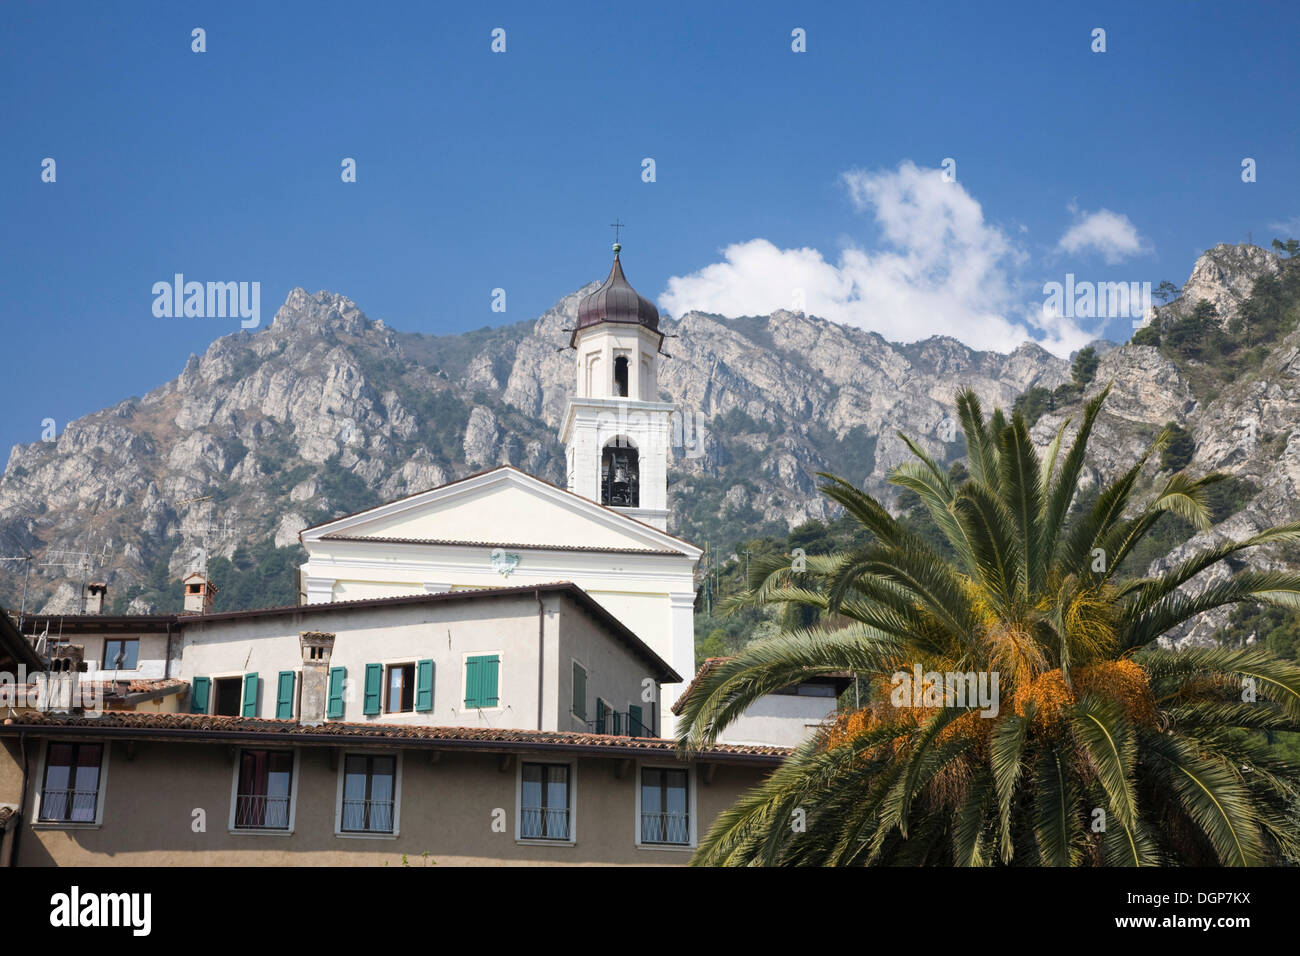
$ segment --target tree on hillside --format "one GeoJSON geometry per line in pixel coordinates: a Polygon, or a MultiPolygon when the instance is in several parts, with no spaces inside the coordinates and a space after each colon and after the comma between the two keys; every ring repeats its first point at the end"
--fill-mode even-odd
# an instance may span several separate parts
{"type": "Polygon", "coordinates": [[[1087,445],[1108,390],[1088,403],[1070,448],[1064,447],[1065,423],[1043,457],[1032,444],[1021,416],[986,418],[973,392],[960,393],[956,405],[969,450],[968,478],[957,481],[905,435],[915,459],[893,470],[891,482],[918,495],[947,542],[948,558],[851,483],[824,473],[823,493],[846,510],[870,537],[864,546],[808,560],[802,572],[778,556],[754,563],[748,584],[751,602],[812,608],[816,621],[751,643],[699,681],[685,702],[679,744],[685,752],[709,744],[756,700],[809,676],[851,670],[865,696],[720,816],[692,859],[695,864],[907,865],[1268,864],[1300,853],[1300,825],[1294,812],[1300,766],[1266,745],[1267,732],[1300,729],[1300,668],[1263,648],[1164,650],[1156,639],[1214,608],[1255,601],[1277,607],[1300,607],[1300,573],[1237,569],[1194,596],[1180,586],[1258,546],[1300,540],[1300,522],[1204,549],[1154,577],[1121,577],[1125,558],[1163,518],[1177,514],[1203,530],[1210,521],[1207,493],[1221,478],[1172,474],[1148,502],[1134,500],[1143,470],[1169,439],[1166,432],[1114,483],[1077,498],[1087,445]],[[947,674],[984,675],[995,706],[945,696],[947,674]],[[909,695],[899,680],[926,674],[909,695]]]}

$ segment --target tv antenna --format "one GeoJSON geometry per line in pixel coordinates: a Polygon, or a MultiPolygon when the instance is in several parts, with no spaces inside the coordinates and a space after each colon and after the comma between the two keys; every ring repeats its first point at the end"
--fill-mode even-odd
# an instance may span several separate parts
{"type": "Polygon", "coordinates": [[[20,556],[0,557],[0,561],[21,561],[25,563],[24,579],[21,605],[18,624],[18,628],[21,634],[25,618],[25,614],[28,586],[28,582],[30,574],[31,564],[34,559],[33,555],[29,553],[20,556]]]}
{"type": "MultiPolygon", "coordinates": [[[[179,529],[183,534],[195,534],[201,536],[201,542],[198,549],[199,561],[190,568],[206,576],[208,555],[213,543],[213,536],[224,537],[232,532],[228,522],[224,518],[222,524],[217,525],[210,522],[202,525],[181,525],[179,529]]],[[[213,500],[211,494],[187,499],[176,504],[177,507],[187,504],[213,500]]]]}
{"type": "Polygon", "coordinates": [[[80,569],[81,573],[80,606],[79,614],[85,614],[86,596],[86,587],[91,571],[97,567],[102,567],[107,561],[109,553],[107,544],[103,544],[100,553],[63,549],[50,549],[45,552],[45,558],[64,556],[64,560],[48,560],[39,565],[43,567],[56,567],[80,569]]]}

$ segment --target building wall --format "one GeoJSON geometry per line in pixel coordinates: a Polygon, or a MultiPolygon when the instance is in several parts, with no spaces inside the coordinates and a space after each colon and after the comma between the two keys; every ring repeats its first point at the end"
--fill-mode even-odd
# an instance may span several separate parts
{"type": "Polygon", "coordinates": [[[600,698],[614,710],[627,714],[630,704],[643,707],[643,721],[650,723],[657,705],[658,685],[646,662],[626,653],[603,636],[603,630],[591,617],[576,606],[566,605],[562,612],[558,675],[559,729],[581,731],[594,729],[596,698],[600,698]],[[573,713],[573,663],[576,659],[586,670],[585,721],[573,713]],[[645,678],[650,678],[648,703],[642,700],[645,678]]]}
{"type": "Polygon", "coordinates": [[[835,712],[838,701],[833,697],[804,696],[793,694],[769,694],[754,702],[741,717],[725,728],[718,738],[720,742],[735,744],[758,744],[787,747],[795,747],[807,740],[821,723],[835,712]]]}
{"type": "MultiPolygon", "coordinates": [[[[686,678],[694,673],[693,607],[695,596],[692,559],[682,556],[519,550],[520,562],[506,578],[492,568],[491,548],[334,541],[311,542],[309,562],[302,567],[309,589],[315,581],[320,583],[319,601],[395,596],[451,587],[500,587],[570,581],[577,584],[686,678]]],[[[669,705],[684,689],[685,683],[664,687],[663,698],[669,705]]],[[[671,729],[673,716],[666,706],[662,708],[658,726],[671,729]]]]}
{"type": "Polygon", "coordinates": [[[182,679],[232,677],[258,672],[260,686],[257,717],[275,718],[278,672],[294,670],[296,693],[300,693],[302,661],[299,640],[301,630],[320,630],[336,634],[330,665],[347,669],[344,721],[398,724],[555,730],[574,730],[569,718],[571,666],[560,666],[560,644],[568,631],[601,662],[601,672],[588,680],[591,693],[623,694],[632,674],[644,676],[648,666],[569,599],[556,594],[543,594],[547,674],[544,679],[542,725],[538,725],[538,606],[534,594],[527,594],[412,606],[312,611],[309,605],[293,615],[198,622],[185,625],[178,674],[182,679]],[[365,665],[413,662],[422,659],[434,660],[433,711],[364,715],[365,665]],[[492,709],[465,708],[465,658],[485,654],[499,655],[498,683],[499,707],[492,709]],[[560,681],[566,682],[558,695],[555,690],[560,681]]]}
{"type": "Polygon", "coordinates": [[[166,676],[167,649],[168,637],[166,633],[119,634],[113,633],[102,637],[97,635],[71,635],[68,639],[69,643],[80,644],[84,647],[87,671],[84,679],[96,681],[142,679],[159,679],[166,676]],[[139,641],[136,669],[104,669],[106,641],[135,638],[139,641]]]}
{"type": "MultiPolygon", "coordinates": [[[[299,748],[293,833],[288,835],[229,833],[230,802],[237,757],[227,745],[140,741],[129,758],[123,742],[114,742],[105,784],[102,825],[83,829],[23,825],[18,865],[402,865],[403,853],[411,866],[426,865],[425,853],[438,865],[685,865],[691,851],[636,847],[638,764],[625,765],[621,780],[615,773],[624,760],[581,756],[522,758],[573,763],[574,845],[521,844],[516,838],[518,757],[503,770],[500,754],[445,752],[435,764],[424,751],[406,750],[401,761],[399,833],[395,838],[343,837],[335,835],[339,770],[331,768],[328,748],[299,748]],[[205,832],[195,832],[198,809],[204,811],[205,832]]],[[[694,770],[696,833],[702,838],[716,816],[770,771],[764,768],[719,764],[710,783],[694,770]]],[[[19,771],[11,739],[0,752],[0,802],[17,802],[19,771]]],[[[36,796],[28,791],[29,817],[36,796]]],[[[34,768],[31,787],[40,787],[34,768]]],[[[665,765],[686,766],[670,759],[665,765]]]]}

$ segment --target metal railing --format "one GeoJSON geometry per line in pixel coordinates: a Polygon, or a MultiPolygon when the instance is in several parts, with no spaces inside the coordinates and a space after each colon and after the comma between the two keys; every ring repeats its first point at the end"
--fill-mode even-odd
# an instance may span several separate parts
{"type": "Polygon", "coordinates": [[[91,822],[95,819],[97,796],[97,790],[45,789],[43,793],[41,802],[40,819],[56,821],[91,822]]]}
{"type": "Polygon", "coordinates": [[[389,833],[393,832],[394,802],[390,800],[345,800],[343,804],[341,829],[346,832],[370,832],[389,833]]]}
{"type": "Polygon", "coordinates": [[[690,845],[690,833],[689,814],[683,813],[642,811],[641,816],[641,839],[643,843],[649,843],[679,845],[690,845]]]}
{"type": "Polygon", "coordinates": [[[656,736],[652,727],[638,719],[630,712],[610,711],[602,715],[598,715],[594,720],[586,721],[593,733],[619,736],[627,736],[636,738],[656,736]]]}
{"type": "Polygon", "coordinates": [[[258,829],[288,829],[290,796],[278,796],[256,795],[241,794],[237,796],[235,823],[235,828],[258,829]]]}
{"type": "Polygon", "coordinates": [[[523,807],[521,817],[521,839],[544,839],[565,840],[569,839],[569,821],[567,808],[523,807]]]}

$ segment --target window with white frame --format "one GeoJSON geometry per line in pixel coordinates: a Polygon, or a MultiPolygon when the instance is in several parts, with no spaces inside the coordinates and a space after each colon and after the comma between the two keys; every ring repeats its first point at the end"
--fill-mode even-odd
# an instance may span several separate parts
{"type": "Polygon", "coordinates": [[[395,826],[397,761],[394,755],[373,755],[351,754],[344,758],[344,773],[339,823],[339,832],[361,834],[393,834],[395,826]]]}
{"type": "Polygon", "coordinates": [[[105,643],[104,658],[101,669],[108,670],[135,670],[138,666],[139,639],[106,639],[105,643]]]}
{"type": "Polygon", "coordinates": [[[571,767],[565,764],[522,763],[521,768],[520,813],[520,839],[571,841],[571,767]]]}
{"type": "Polygon", "coordinates": [[[283,750],[244,749],[240,754],[233,828],[251,830],[288,830],[290,825],[294,758],[293,751],[283,750]]]}
{"type": "Polygon", "coordinates": [[[641,843],[654,845],[687,846],[691,845],[690,794],[690,774],[684,769],[642,767],[641,775],[639,835],[641,843]]]}
{"type": "Polygon", "coordinates": [[[104,749],[102,744],[92,743],[49,742],[47,749],[38,820],[42,822],[63,823],[95,823],[98,818],[104,749]]]}

